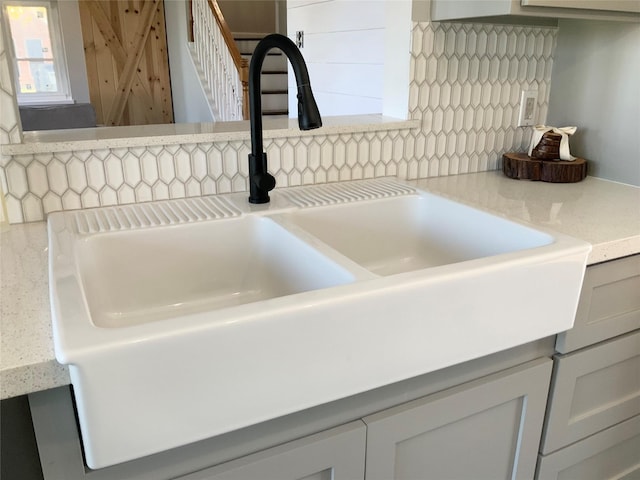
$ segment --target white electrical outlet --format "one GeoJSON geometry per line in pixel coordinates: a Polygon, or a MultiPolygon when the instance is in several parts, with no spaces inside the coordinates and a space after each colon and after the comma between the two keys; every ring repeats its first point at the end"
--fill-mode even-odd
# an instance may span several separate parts
{"type": "Polygon", "coordinates": [[[537,94],[538,94],[537,90],[523,90],[521,94],[521,99],[519,115],[518,126],[532,126],[536,123],[535,119],[536,115],[537,94]]]}

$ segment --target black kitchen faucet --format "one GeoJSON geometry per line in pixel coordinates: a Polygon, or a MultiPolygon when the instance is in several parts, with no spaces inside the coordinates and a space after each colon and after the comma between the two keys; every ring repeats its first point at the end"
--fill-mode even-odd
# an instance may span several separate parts
{"type": "Polygon", "coordinates": [[[252,57],[249,69],[249,93],[251,141],[252,151],[249,155],[249,183],[250,191],[249,202],[255,204],[268,203],[270,200],[268,192],[274,188],[276,183],[275,178],[267,172],[267,157],[263,149],[262,115],[261,96],[261,72],[264,59],[270,49],[279,48],[288,58],[293,68],[297,84],[298,114],[298,122],[300,130],[308,130],[322,127],[322,120],[312,93],[306,64],[298,48],[288,37],[278,34],[270,34],[262,39],[256,47],[252,57]]]}

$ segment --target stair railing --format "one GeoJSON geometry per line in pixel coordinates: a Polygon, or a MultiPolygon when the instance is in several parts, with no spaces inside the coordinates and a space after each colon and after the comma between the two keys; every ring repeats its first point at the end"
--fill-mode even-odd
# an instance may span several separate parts
{"type": "Polygon", "coordinates": [[[213,97],[215,109],[218,113],[221,121],[248,119],[248,61],[242,58],[231,32],[216,0],[191,0],[192,37],[197,58],[204,71],[206,81],[213,97]]]}

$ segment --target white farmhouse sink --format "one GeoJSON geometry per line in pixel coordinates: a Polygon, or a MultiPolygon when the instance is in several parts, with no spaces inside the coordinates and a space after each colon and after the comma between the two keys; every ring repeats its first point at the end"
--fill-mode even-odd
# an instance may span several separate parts
{"type": "Polygon", "coordinates": [[[376,180],[275,191],[272,205],[253,212],[243,200],[223,196],[50,214],[50,283],[56,356],[61,363],[69,365],[88,466],[100,468],[176,447],[503,350],[571,328],[590,246],[572,238],[530,228],[394,182],[376,180]]]}

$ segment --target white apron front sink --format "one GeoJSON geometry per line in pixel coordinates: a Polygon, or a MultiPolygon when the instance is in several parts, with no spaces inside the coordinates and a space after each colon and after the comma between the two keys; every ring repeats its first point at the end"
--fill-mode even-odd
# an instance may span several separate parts
{"type": "Polygon", "coordinates": [[[311,199],[323,186],[275,191],[271,206],[253,209],[232,195],[50,214],[49,218],[50,284],[56,359],[69,366],[87,463],[92,468],[101,468],[204,439],[503,350],[569,329],[572,325],[590,245],[559,234],[540,231],[386,180],[338,183],[317,198],[330,198],[335,205],[306,208],[296,206],[294,190],[311,199]],[[383,193],[358,196],[361,191],[383,193]]]}

